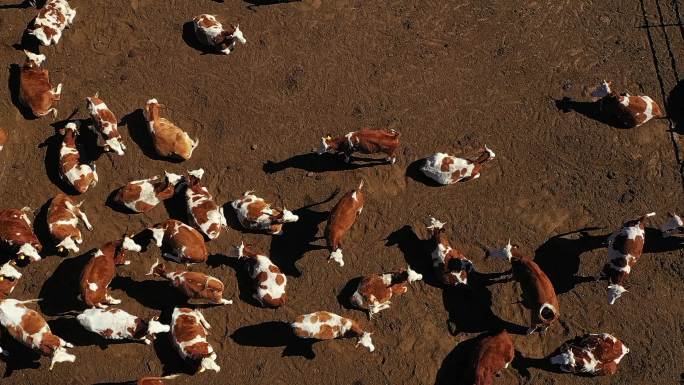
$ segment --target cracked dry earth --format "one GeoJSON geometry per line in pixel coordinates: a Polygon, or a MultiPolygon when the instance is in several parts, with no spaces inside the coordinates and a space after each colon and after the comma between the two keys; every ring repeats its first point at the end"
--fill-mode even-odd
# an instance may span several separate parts
{"type": "MultiPolygon", "coordinates": [[[[125,215],[105,205],[109,194],[127,181],[203,167],[205,184],[222,205],[250,190],[294,210],[302,219],[279,237],[240,232],[234,224],[218,239],[209,243],[210,262],[190,269],[209,272],[226,283],[226,297],[236,300],[234,305],[204,309],[222,372],[179,377],[171,383],[250,384],[458,384],[471,337],[507,325],[513,332],[527,326],[529,314],[518,302],[521,290],[515,283],[473,281],[470,289],[445,290],[426,281],[417,283],[370,322],[361,311],[346,308],[337,300],[350,279],[410,264],[429,275],[429,253],[424,253],[425,221],[431,215],[447,223],[450,238],[484,274],[507,271],[506,263],[484,259],[484,250],[514,240],[546,270],[559,294],[562,319],[543,335],[513,334],[516,350],[524,357],[495,380],[495,384],[676,384],[684,370],[683,321],[684,261],[680,240],[663,240],[649,229],[644,254],[629,279],[628,292],[613,306],[607,305],[605,283],[582,278],[597,275],[607,258],[601,241],[624,221],[654,210],[659,214],[647,226],[659,227],[668,210],[684,211],[678,149],[682,142],[664,118],[630,130],[608,126],[579,111],[563,112],[556,107],[556,100],[588,101],[587,89],[605,78],[621,89],[647,94],[679,116],[684,45],[678,3],[663,0],[547,1],[411,1],[311,0],[299,2],[140,0],[71,0],[78,13],[74,24],[57,46],[41,48],[53,81],[65,83],[57,119],[86,118],[85,97],[97,92],[123,122],[120,130],[129,149],[124,158],[106,154],[96,160],[101,183],[78,198],[96,230],[85,233],[84,251],[170,217],[185,219],[182,202],[171,200],[144,215],[125,215]],[[565,341],[588,332],[609,332],[622,339],[631,350],[614,377],[589,379],[541,369],[538,361],[565,341]],[[396,165],[372,165],[359,159],[350,167],[335,159],[309,155],[324,134],[339,135],[365,126],[397,129],[402,135],[402,147],[396,165]],[[312,356],[287,345],[282,322],[319,309],[357,319],[371,331],[377,351],[370,353],[350,339],[314,343],[312,356]],[[228,256],[241,239],[270,255],[288,276],[289,304],[275,311],[256,307],[242,283],[244,271],[228,256]],[[201,141],[191,160],[178,164],[152,158],[148,138],[139,110],[152,96],[168,106],[169,117],[201,141]],[[485,143],[498,154],[475,182],[435,188],[415,177],[416,161],[437,151],[468,155],[485,143]],[[347,237],[344,268],[328,262],[322,234],[328,212],[341,194],[355,186],[361,178],[367,183],[366,207],[347,237]],[[229,56],[203,54],[193,46],[186,23],[200,13],[216,14],[225,24],[238,22],[248,41],[229,56]]],[[[76,363],[58,365],[49,373],[47,359],[38,360],[4,333],[0,341],[14,355],[0,363],[3,385],[120,383],[147,375],[190,371],[163,334],[151,347],[136,343],[105,343],[82,329],[67,312],[82,309],[76,298],[78,276],[88,253],[65,258],[53,255],[23,268],[24,277],[12,296],[19,299],[44,298],[36,307],[47,317],[54,332],[75,345],[76,363]]],[[[11,6],[12,0],[0,3],[0,54],[6,70],[0,74],[0,125],[10,136],[0,156],[0,208],[33,207],[40,223],[50,198],[60,191],[54,160],[58,145],[50,119],[26,120],[13,103],[17,71],[9,66],[24,62],[17,44],[36,10],[11,6]]],[[[173,307],[184,299],[165,282],[144,276],[160,251],[151,246],[119,270],[111,291],[129,313],[169,321],[173,307]]]]}

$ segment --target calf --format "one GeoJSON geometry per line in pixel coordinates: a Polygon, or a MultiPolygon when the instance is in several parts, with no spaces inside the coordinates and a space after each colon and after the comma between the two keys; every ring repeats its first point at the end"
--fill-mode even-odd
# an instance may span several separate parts
{"type": "Polygon", "coordinates": [[[358,131],[350,132],[342,137],[333,138],[329,136],[321,138],[321,145],[317,152],[319,155],[325,153],[344,153],[345,161],[349,163],[352,152],[360,152],[364,154],[370,154],[383,153],[387,155],[386,161],[394,164],[396,160],[396,153],[400,143],[399,139],[400,133],[392,129],[388,130],[384,129],[374,129],[364,128],[358,131]]]}
{"type": "Polygon", "coordinates": [[[89,331],[99,334],[102,338],[113,340],[122,340],[126,339],[143,341],[144,343],[149,345],[158,333],[166,333],[170,331],[170,326],[162,324],[157,321],[158,317],[154,317],[148,321],[132,315],[121,309],[111,307],[107,309],[92,308],[87,309],[77,316],[77,319],[82,326],[89,331]]]}
{"type": "Polygon", "coordinates": [[[218,304],[223,305],[228,304],[232,304],[232,301],[223,298],[224,284],[217,278],[198,272],[182,271],[168,272],[165,265],[157,260],[150,269],[148,275],[155,275],[169,280],[173,286],[186,295],[191,300],[195,300],[193,302],[218,304]]]}
{"type": "Polygon", "coordinates": [[[73,24],[76,13],[75,9],[72,9],[66,0],[48,0],[40,10],[33,22],[33,26],[29,29],[28,34],[35,36],[42,45],[47,46],[58,43],[64,30],[73,24]]]}
{"type": "Polygon", "coordinates": [[[75,252],[79,252],[79,246],[83,241],[81,232],[78,226],[78,220],[81,219],[88,230],[92,230],[92,226],[88,220],[87,216],[80,208],[83,202],[77,204],[68,196],[61,192],[52,199],[48,209],[47,218],[48,228],[53,240],[57,243],[58,249],[61,253],[64,249],[75,252]]]}
{"type": "Polygon", "coordinates": [[[215,362],[217,355],[210,344],[207,341],[208,329],[211,327],[202,314],[198,310],[194,310],[187,308],[175,308],[172,315],[172,335],[173,341],[182,358],[195,362],[199,361],[199,373],[208,370],[220,371],[220,366],[215,362]]]}
{"type": "Polygon", "coordinates": [[[227,55],[231,53],[235,46],[237,41],[243,44],[247,42],[239,28],[239,25],[231,25],[229,30],[224,30],[222,24],[216,20],[215,15],[202,14],[193,19],[194,30],[197,40],[204,45],[212,48],[227,55]]]}
{"type": "Polygon", "coordinates": [[[98,177],[95,164],[82,164],[80,161],[80,153],[76,145],[76,137],[79,133],[78,126],[74,123],[70,121],[60,133],[64,136],[60,151],[59,168],[61,178],[66,180],[79,193],[85,193],[90,187],[94,187],[98,182],[98,177]]]}
{"type": "Polygon", "coordinates": [[[460,158],[444,153],[436,153],[425,160],[425,164],[420,169],[425,175],[441,185],[445,185],[472,180],[479,178],[481,169],[485,164],[494,159],[496,154],[486,146],[480,150],[478,156],[474,158],[460,158]]]}
{"type": "Polygon", "coordinates": [[[106,308],[109,304],[113,305],[121,303],[121,301],[110,296],[108,287],[112,280],[116,275],[116,265],[127,265],[131,263],[126,258],[125,251],[141,252],[141,246],[136,244],[130,237],[126,236],[121,240],[109,242],[96,251],[92,258],[86,264],[81,274],[80,281],[80,293],[79,297],[88,307],[106,308]]]}
{"type": "Polygon", "coordinates": [[[434,243],[434,249],[431,255],[432,256],[433,266],[435,273],[443,284],[451,286],[456,286],[460,284],[467,285],[468,281],[468,274],[473,271],[473,265],[471,261],[465,257],[465,255],[457,249],[452,248],[446,235],[446,231],[444,228],[444,223],[439,221],[434,218],[430,218],[430,225],[428,229],[432,234],[432,240],[434,243]]]}
{"type": "Polygon", "coordinates": [[[498,376],[501,371],[509,366],[514,359],[515,351],[512,339],[505,329],[500,332],[486,337],[478,341],[471,356],[472,382],[475,385],[492,385],[494,376],[498,376]]]}
{"type": "Polygon", "coordinates": [[[202,263],[206,261],[208,257],[207,249],[202,235],[195,229],[179,221],[173,219],[169,219],[149,229],[156,243],[157,247],[164,245],[172,252],[164,253],[164,257],[168,258],[180,263],[202,263]]]}
{"type": "Polygon", "coordinates": [[[200,181],[205,172],[201,168],[193,171],[189,171],[186,193],[186,200],[188,212],[194,227],[198,229],[210,240],[216,239],[220,235],[222,228],[227,226],[227,222],[223,212],[223,208],[218,206],[209,192],[206,187],[201,185],[200,181]]]}
{"type": "Polygon", "coordinates": [[[618,365],[624,356],[629,353],[629,349],[619,340],[610,334],[604,333],[599,334],[589,334],[564,344],[559,350],[558,354],[550,358],[551,364],[559,366],[562,371],[595,376],[611,375],[616,373],[618,365]]]}
{"type": "Polygon", "coordinates": [[[31,211],[27,206],[21,210],[15,209],[9,209],[0,211],[0,248],[10,253],[16,254],[21,261],[27,256],[33,261],[38,261],[42,259],[39,254],[42,250],[42,246],[32,229],[31,222],[26,214],[31,211]]]}
{"type": "Polygon", "coordinates": [[[104,151],[114,151],[118,156],[123,156],[126,148],[118,131],[118,121],[116,117],[103,101],[99,98],[97,92],[94,96],[85,98],[88,110],[95,124],[96,129],[104,139],[105,142],[104,151]]]}
{"type": "Polygon", "coordinates": [[[138,380],[135,385],[165,385],[165,380],[169,380],[177,378],[180,375],[176,374],[175,375],[171,375],[162,377],[145,377],[138,380]]]}
{"type": "Polygon", "coordinates": [[[369,275],[362,278],[356,290],[350,299],[350,303],[362,309],[368,310],[368,316],[372,319],[375,314],[390,307],[390,299],[395,295],[399,295],[408,291],[408,284],[422,279],[422,275],[415,272],[410,267],[406,270],[402,269],[387,273],[369,275]]]}
{"type": "Polygon", "coordinates": [[[2,151],[8,139],[8,135],[6,131],[1,128],[0,129],[0,152],[2,151]]]}
{"type": "Polygon", "coordinates": [[[231,205],[236,212],[237,217],[242,226],[247,229],[261,231],[265,231],[270,234],[275,235],[280,235],[283,231],[282,227],[286,223],[298,222],[299,217],[285,208],[273,208],[270,203],[248,191],[244,193],[243,197],[232,202],[231,205]]]}
{"type": "Polygon", "coordinates": [[[371,333],[367,332],[354,320],[340,316],[336,314],[325,311],[319,311],[317,312],[298,316],[291,325],[293,331],[296,336],[300,338],[306,339],[329,340],[339,338],[347,338],[360,337],[357,346],[361,344],[372,352],[375,348],[371,339],[371,333]]]}
{"type": "Polygon", "coordinates": [[[647,122],[653,118],[661,118],[663,114],[658,104],[647,96],[630,96],[627,92],[619,95],[611,90],[611,82],[604,81],[592,94],[595,100],[600,99],[601,107],[604,108],[627,128],[632,128],[637,127],[647,122]]]}
{"type": "Polygon", "coordinates": [[[14,299],[5,299],[0,302],[0,323],[13,338],[30,348],[38,351],[45,356],[51,357],[50,371],[56,362],[75,362],[75,356],[67,352],[66,348],[72,348],[73,345],[63,340],[52,333],[49,325],[41,314],[27,307],[26,304],[38,301],[34,300],[21,301],[14,299]]]}
{"type": "Polygon", "coordinates": [[[608,238],[608,254],[609,262],[604,265],[601,274],[601,278],[607,278],[610,283],[607,289],[608,293],[608,302],[612,305],[623,293],[627,291],[624,287],[624,283],[626,279],[642,254],[645,240],[645,235],[644,220],[655,215],[654,211],[645,215],[637,219],[628,221],[625,223],[608,238]]]}
{"type": "Polygon", "coordinates": [[[668,221],[661,226],[661,231],[663,238],[668,237],[674,234],[684,234],[684,222],[678,214],[668,212],[668,221]]]}
{"type": "Polygon", "coordinates": [[[539,329],[544,332],[553,322],[557,320],[560,314],[559,302],[552,284],[548,277],[534,261],[528,257],[522,254],[517,245],[511,245],[510,241],[504,248],[498,251],[490,251],[489,255],[495,257],[506,259],[512,264],[512,268],[513,278],[520,284],[522,291],[523,303],[531,312],[531,327],[527,330],[528,335],[539,329]]]}
{"type": "Polygon", "coordinates": [[[168,120],[160,116],[160,110],[162,106],[156,99],[149,99],[146,104],[145,109],[150,132],[153,140],[153,144],[158,155],[165,157],[187,160],[191,157],[194,150],[199,143],[198,139],[193,141],[187,133],[168,120]]]}
{"type": "Polygon", "coordinates": [[[6,263],[0,267],[0,300],[7,298],[13,291],[18,282],[22,275],[15,267],[14,263],[11,261],[6,263]]]}
{"type": "Polygon", "coordinates": [[[139,180],[130,182],[119,189],[113,199],[115,203],[137,213],[144,213],[154,208],[162,201],[170,198],[174,195],[176,186],[182,180],[181,176],[171,173],[165,172],[164,178],[160,180],[159,176],[155,176],[149,179],[139,180]]]}
{"type": "Polygon", "coordinates": [[[287,300],[286,286],[287,282],[286,276],[282,274],[280,270],[267,256],[258,254],[248,245],[242,243],[237,249],[238,255],[238,259],[245,261],[246,267],[253,284],[254,289],[253,298],[257,300],[261,305],[276,308],[284,305],[287,300]]]}
{"type": "Polygon", "coordinates": [[[325,236],[327,245],[331,252],[329,259],[337,262],[340,266],[344,266],[341,240],[354,223],[358,215],[362,212],[365,199],[365,194],[363,190],[364,181],[362,180],[356,189],[350,191],[344,195],[332,210],[325,229],[325,236]]]}
{"type": "Polygon", "coordinates": [[[19,100],[22,105],[31,110],[32,114],[36,117],[41,117],[51,113],[56,117],[57,115],[57,109],[53,107],[54,102],[60,100],[62,84],[58,84],[54,89],[49,79],[49,71],[40,67],[46,58],[43,54],[34,54],[25,50],[24,52],[27,57],[21,69],[20,74],[19,100]]]}

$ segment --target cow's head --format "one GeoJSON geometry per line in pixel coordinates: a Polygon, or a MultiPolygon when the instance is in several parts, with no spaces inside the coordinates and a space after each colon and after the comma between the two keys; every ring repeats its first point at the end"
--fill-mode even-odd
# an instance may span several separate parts
{"type": "Polygon", "coordinates": [[[235,28],[234,29],[234,31],[231,36],[232,36],[232,38],[238,41],[243,44],[245,44],[247,41],[244,36],[242,32],[239,27],[239,25],[236,25],[231,27],[235,28]]]}
{"type": "Polygon", "coordinates": [[[173,186],[175,186],[182,181],[183,177],[182,176],[177,174],[171,173],[165,171],[165,178],[168,183],[173,186]]]}
{"type": "Polygon", "coordinates": [[[40,67],[43,62],[45,61],[46,57],[44,54],[35,54],[31,52],[24,50],[24,54],[26,55],[26,64],[30,67],[40,67]]]}
{"type": "Polygon", "coordinates": [[[332,138],[331,136],[321,137],[321,142],[319,147],[316,151],[317,155],[321,155],[327,152],[332,153],[336,150],[335,149],[331,147],[332,138]]]}
{"type": "Polygon", "coordinates": [[[120,137],[116,137],[118,138],[111,138],[106,140],[105,143],[105,148],[111,151],[114,151],[117,155],[122,156],[124,155],[124,148],[125,148],[122,142],[120,137]]]}
{"type": "Polygon", "coordinates": [[[627,292],[627,291],[622,285],[616,284],[610,284],[607,289],[608,297],[608,301],[610,305],[614,304],[617,299],[625,292],[627,292]]]}
{"type": "Polygon", "coordinates": [[[1,266],[0,268],[0,279],[20,279],[22,275],[15,267],[12,262],[8,262],[1,266]]]}
{"type": "Polygon", "coordinates": [[[668,212],[668,220],[661,226],[661,230],[663,237],[667,237],[673,232],[680,229],[684,228],[684,221],[682,221],[681,217],[674,213],[668,212]]]}
{"type": "Polygon", "coordinates": [[[98,96],[100,95],[97,91],[94,96],[90,97],[86,97],[86,105],[88,110],[91,115],[97,114],[97,111],[95,106],[101,102],[101,101],[98,96]]]}
{"type": "Polygon", "coordinates": [[[513,256],[513,250],[519,247],[516,245],[512,245],[509,238],[507,245],[500,249],[493,249],[488,251],[487,254],[488,257],[510,261],[513,256]]]}
{"type": "Polygon", "coordinates": [[[26,243],[21,246],[17,254],[19,259],[24,259],[26,255],[30,260],[34,261],[38,261],[42,259],[38,252],[36,248],[30,244],[26,243]]]}
{"type": "Polygon", "coordinates": [[[166,333],[170,331],[170,326],[163,324],[158,321],[158,317],[153,317],[148,324],[147,333],[145,338],[145,342],[148,343],[156,338],[156,334],[162,333],[166,333]]]}
{"type": "Polygon", "coordinates": [[[593,100],[598,100],[603,98],[608,95],[612,92],[611,88],[612,82],[610,81],[606,81],[604,80],[591,94],[593,100]]]}
{"type": "Polygon", "coordinates": [[[74,136],[78,135],[79,133],[79,122],[68,122],[65,127],[60,129],[59,132],[61,135],[65,135],[68,133],[74,136]]]}

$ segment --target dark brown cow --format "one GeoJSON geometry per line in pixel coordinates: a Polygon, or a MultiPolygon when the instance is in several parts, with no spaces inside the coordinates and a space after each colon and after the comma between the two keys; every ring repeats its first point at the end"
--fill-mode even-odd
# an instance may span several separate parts
{"type": "Polygon", "coordinates": [[[169,280],[171,284],[186,295],[190,299],[194,302],[204,303],[208,302],[214,304],[232,304],[232,301],[223,298],[224,284],[218,279],[200,272],[180,271],[167,271],[164,263],[161,263],[157,260],[151,267],[148,275],[155,275],[169,280]]]}
{"type": "Polygon", "coordinates": [[[492,385],[494,376],[499,374],[502,370],[507,368],[513,360],[515,352],[513,342],[509,334],[504,330],[497,334],[491,335],[481,339],[477,344],[474,350],[471,363],[472,367],[473,385],[492,385]]]}
{"type": "Polygon", "coordinates": [[[455,286],[461,284],[466,285],[468,281],[468,275],[473,269],[473,264],[462,252],[451,246],[447,237],[444,227],[444,223],[434,218],[430,218],[430,224],[427,229],[432,233],[432,240],[434,243],[432,257],[433,267],[436,275],[444,285],[455,286]]]}
{"type": "Polygon", "coordinates": [[[345,161],[349,163],[351,155],[355,152],[359,152],[365,154],[370,154],[383,153],[387,155],[386,160],[393,164],[396,160],[396,156],[397,150],[400,144],[400,133],[394,130],[362,128],[364,129],[348,133],[344,136],[335,138],[328,136],[321,139],[321,145],[317,152],[318,154],[329,153],[339,153],[344,154],[345,161]]]}
{"type": "Polygon", "coordinates": [[[340,266],[344,266],[342,250],[342,239],[346,233],[353,225],[358,215],[362,212],[365,199],[365,195],[363,191],[364,183],[362,179],[357,188],[357,189],[350,191],[344,195],[331,211],[330,217],[325,230],[325,236],[327,245],[331,252],[329,259],[337,262],[340,266]]]}
{"type": "Polygon", "coordinates": [[[41,68],[41,65],[45,59],[45,55],[35,54],[24,50],[27,58],[21,70],[20,77],[19,102],[27,108],[31,110],[34,116],[41,117],[51,113],[56,117],[57,115],[57,109],[53,107],[54,102],[60,100],[62,84],[58,84],[56,88],[53,89],[49,79],[49,73],[47,69],[41,68]]]}
{"type": "Polygon", "coordinates": [[[611,375],[616,373],[619,363],[630,350],[621,341],[606,332],[599,334],[589,334],[564,344],[559,350],[558,354],[551,357],[550,360],[551,364],[559,366],[561,370],[572,373],[596,376],[611,375]]]}
{"type": "Polygon", "coordinates": [[[18,259],[22,260],[27,256],[33,261],[42,260],[39,254],[42,250],[42,246],[32,229],[31,222],[26,214],[32,210],[26,207],[21,210],[15,209],[9,209],[0,211],[0,249],[18,256],[18,259]]]}

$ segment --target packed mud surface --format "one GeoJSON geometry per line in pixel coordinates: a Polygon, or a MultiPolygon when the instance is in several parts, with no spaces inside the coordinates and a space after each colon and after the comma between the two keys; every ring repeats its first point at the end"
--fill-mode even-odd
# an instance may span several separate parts
{"type": "MultiPolygon", "coordinates": [[[[683,87],[678,78],[684,71],[684,40],[680,4],[664,0],[546,1],[411,1],[307,0],[302,2],[181,0],[71,0],[77,18],[57,46],[41,47],[53,83],[63,82],[58,118],[26,119],[17,105],[18,70],[34,40],[21,37],[37,11],[5,0],[0,5],[0,85],[0,125],[10,136],[0,156],[0,209],[31,207],[37,233],[46,246],[46,259],[21,268],[24,276],[12,296],[21,299],[43,298],[34,308],[45,314],[54,332],[75,345],[76,362],[58,364],[49,372],[49,361],[21,347],[3,331],[0,343],[11,355],[0,362],[3,385],[120,383],[149,375],[182,373],[172,384],[448,384],[459,383],[477,335],[506,328],[512,333],[519,358],[495,380],[495,384],[677,384],[683,371],[684,239],[661,238],[657,229],[665,220],[667,211],[684,211],[680,158],[683,87]],[[108,343],[80,327],[73,315],[84,308],[77,299],[79,274],[93,249],[126,233],[136,233],[169,217],[187,221],[182,194],[146,214],[124,214],[107,205],[111,193],[127,182],[169,172],[181,173],[203,167],[205,184],[222,206],[250,190],[299,214],[299,222],[285,226],[285,235],[275,236],[243,232],[227,204],[229,226],[219,239],[209,242],[210,262],[188,267],[221,278],[234,305],[203,308],[222,372],[196,374],[178,355],[166,334],[149,346],[139,343],[108,343]],[[98,93],[116,115],[128,150],[123,157],[97,151],[97,138],[85,131],[80,138],[85,159],[95,159],[101,182],[78,198],[93,225],[78,255],[58,256],[48,239],[45,222],[48,201],[63,189],[71,194],[56,173],[60,140],[55,131],[68,119],[87,119],[85,97],[98,93]],[[562,317],[545,334],[524,335],[531,315],[519,302],[520,286],[505,277],[509,263],[485,258],[485,249],[504,245],[510,238],[542,267],[558,291],[562,317]],[[613,377],[591,378],[558,373],[541,360],[566,341],[589,332],[608,332],[623,340],[630,350],[613,377]],[[594,280],[607,260],[605,238],[625,221],[655,210],[658,215],[647,222],[645,253],[628,279],[628,292],[612,306],[607,304],[606,283],[594,280]],[[588,92],[603,79],[612,80],[615,90],[648,95],[667,108],[672,119],[658,119],[632,130],[606,124],[588,92]],[[401,132],[402,146],[394,166],[376,160],[381,156],[358,155],[349,165],[337,157],[311,154],[326,134],[337,136],[364,127],[391,128],[401,132]],[[346,304],[354,278],[408,266],[426,275],[372,320],[346,304]],[[276,311],[255,306],[243,266],[231,257],[241,240],[269,255],[288,277],[289,303],[276,311]],[[370,353],[351,339],[318,342],[309,347],[291,338],[286,322],[321,309],[359,320],[371,333],[377,351],[370,353]],[[466,287],[443,289],[432,276],[426,221],[431,215],[445,222],[452,243],[473,260],[477,272],[466,287]],[[174,164],[155,156],[141,108],[150,97],[166,105],[165,115],[201,142],[189,161],[174,164]],[[477,180],[439,188],[419,175],[420,159],[438,151],[470,156],[486,143],[497,155],[477,180]],[[338,199],[364,179],[367,205],[345,239],[345,267],[328,262],[323,232],[329,211],[338,199]],[[191,19],[202,13],[214,14],[225,24],[238,23],[248,41],[228,56],[204,52],[193,38],[191,19]]],[[[147,247],[112,281],[112,294],[128,312],[169,322],[173,308],[185,304],[184,297],[164,281],[145,275],[161,252],[142,234],[137,238],[147,247]]]]}

